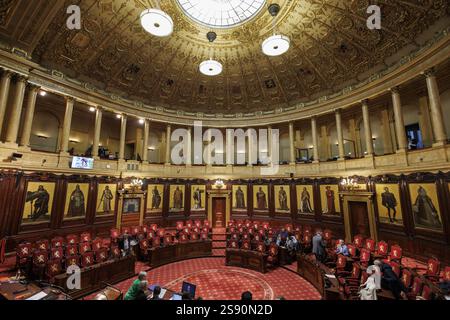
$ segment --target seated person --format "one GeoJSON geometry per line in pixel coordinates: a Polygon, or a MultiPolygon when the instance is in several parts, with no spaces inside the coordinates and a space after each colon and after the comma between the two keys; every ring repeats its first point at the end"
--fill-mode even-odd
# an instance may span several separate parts
{"type": "Polygon", "coordinates": [[[295,254],[296,251],[298,251],[298,242],[294,235],[290,235],[287,240],[286,242],[286,246],[288,250],[291,254],[295,254]]]}
{"type": "Polygon", "coordinates": [[[136,295],[134,300],[140,301],[144,301],[148,300],[148,296],[147,292],[148,282],[145,280],[139,283],[138,291],[136,295]]]}
{"type": "Polygon", "coordinates": [[[252,293],[250,291],[246,291],[242,293],[241,298],[242,301],[251,301],[252,299],[252,293]]]}
{"type": "Polygon", "coordinates": [[[347,245],[345,244],[344,240],[340,239],[337,246],[336,250],[336,254],[341,254],[345,256],[349,256],[349,253],[347,245]]]}
{"type": "Polygon", "coordinates": [[[140,283],[147,280],[147,273],[143,271],[141,272],[140,272],[137,279],[136,279],[128,290],[124,298],[124,300],[135,300],[136,297],[139,292],[140,288],[140,283]]]}
{"type": "Polygon", "coordinates": [[[377,294],[376,292],[377,288],[376,279],[377,275],[375,270],[376,269],[372,266],[367,269],[367,273],[369,276],[365,283],[360,286],[361,288],[359,292],[360,298],[362,300],[377,300],[377,294]]]}
{"type": "Polygon", "coordinates": [[[161,292],[161,287],[157,286],[153,289],[153,294],[150,300],[161,300],[161,298],[159,296],[161,292]]]}
{"type": "Polygon", "coordinates": [[[393,293],[394,297],[398,300],[402,298],[406,300],[406,294],[407,290],[400,278],[397,276],[390,265],[378,259],[374,261],[374,265],[378,267],[382,274],[381,281],[381,287],[389,290],[393,293]]]}

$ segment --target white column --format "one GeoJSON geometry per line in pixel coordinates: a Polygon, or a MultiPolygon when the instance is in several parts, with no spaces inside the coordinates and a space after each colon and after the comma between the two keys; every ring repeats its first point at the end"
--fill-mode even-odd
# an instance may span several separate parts
{"type": "Polygon", "coordinates": [[[186,150],[186,159],[185,161],[187,166],[191,166],[192,164],[192,151],[191,153],[192,145],[192,127],[188,127],[187,130],[186,142],[185,146],[186,150]]]}
{"type": "Polygon", "coordinates": [[[39,90],[39,87],[34,85],[30,85],[28,92],[28,98],[27,105],[24,122],[22,133],[20,141],[20,146],[29,147],[32,126],[36,102],[37,94],[39,90]]]}
{"type": "Polygon", "coordinates": [[[61,142],[60,151],[62,153],[67,153],[68,151],[69,142],[71,126],[72,117],[74,104],[74,99],[71,97],[65,97],[66,102],[66,106],[63,125],[61,142]]]}
{"type": "Polygon", "coordinates": [[[316,118],[312,116],[311,121],[312,136],[313,144],[313,162],[319,162],[319,149],[318,142],[317,129],[317,125],[316,118]]]}
{"type": "Polygon", "coordinates": [[[93,146],[92,153],[93,157],[98,157],[98,151],[100,140],[101,131],[102,119],[102,109],[98,106],[96,110],[95,121],[95,126],[94,133],[93,146]]]}
{"type": "Polygon", "coordinates": [[[149,137],[150,125],[150,121],[149,119],[145,119],[144,126],[144,132],[142,152],[142,160],[145,162],[149,161],[148,160],[148,153],[149,137]]]}
{"type": "Polygon", "coordinates": [[[6,110],[7,103],[10,89],[10,85],[12,74],[9,70],[4,70],[0,82],[0,133],[1,133],[3,125],[4,118],[6,110]]]}
{"type": "Polygon", "coordinates": [[[268,140],[268,146],[267,151],[268,163],[269,165],[272,164],[272,126],[268,126],[268,134],[267,132],[268,140]]]}
{"type": "Polygon", "coordinates": [[[440,95],[438,86],[435,74],[433,69],[425,71],[429,100],[430,113],[433,131],[435,144],[438,145],[442,145],[446,143],[447,137],[442,110],[440,95]]]}
{"type": "Polygon", "coordinates": [[[338,140],[338,144],[339,160],[344,160],[345,158],[344,138],[343,137],[342,122],[341,113],[339,109],[338,108],[335,112],[336,122],[337,136],[338,140]]]}
{"type": "Polygon", "coordinates": [[[294,141],[295,137],[294,128],[294,124],[295,123],[291,122],[289,124],[289,132],[290,150],[290,163],[291,165],[295,165],[296,161],[295,150],[295,145],[294,141]]]}
{"type": "Polygon", "coordinates": [[[233,130],[226,130],[226,163],[228,167],[231,167],[234,163],[235,155],[234,155],[233,130]]]}
{"type": "Polygon", "coordinates": [[[369,113],[368,106],[368,100],[363,100],[362,103],[362,111],[363,119],[365,134],[365,138],[366,146],[367,156],[373,156],[374,151],[373,150],[373,142],[371,129],[369,113]]]}
{"type": "Polygon", "coordinates": [[[166,165],[170,165],[171,163],[171,126],[169,123],[166,128],[166,146],[165,159],[165,163],[166,165]]]}
{"type": "Polygon", "coordinates": [[[9,119],[8,124],[6,135],[6,142],[12,143],[16,143],[17,139],[20,122],[25,92],[26,84],[27,80],[24,76],[18,76],[15,88],[15,92],[12,105],[12,111],[9,119]]]}
{"type": "Polygon", "coordinates": [[[122,113],[121,120],[121,124],[120,139],[119,156],[119,160],[125,160],[125,145],[126,135],[127,119],[127,115],[123,114],[122,113]]]}
{"type": "Polygon", "coordinates": [[[248,161],[247,166],[252,167],[253,165],[253,160],[254,162],[253,155],[254,141],[253,139],[252,130],[248,129],[247,131],[248,143],[248,161]]]}
{"type": "Polygon", "coordinates": [[[394,115],[394,121],[397,140],[398,146],[398,151],[403,152],[407,149],[408,145],[407,141],[406,136],[404,121],[401,102],[401,99],[398,87],[396,87],[391,89],[392,100],[394,115]]]}

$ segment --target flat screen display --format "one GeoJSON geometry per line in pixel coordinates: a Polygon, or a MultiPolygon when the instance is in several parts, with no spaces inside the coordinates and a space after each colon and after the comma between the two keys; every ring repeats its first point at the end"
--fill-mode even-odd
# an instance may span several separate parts
{"type": "Polygon", "coordinates": [[[93,158],[77,157],[73,157],[72,159],[72,163],[71,168],[80,169],[93,169],[94,164],[94,160],[93,158]]]}

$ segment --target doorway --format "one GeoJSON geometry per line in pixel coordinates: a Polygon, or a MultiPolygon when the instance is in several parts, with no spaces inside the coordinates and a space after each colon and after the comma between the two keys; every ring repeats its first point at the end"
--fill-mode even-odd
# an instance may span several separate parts
{"type": "Polygon", "coordinates": [[[368,216],[367,202],[349,201],[348,205],[349,205],[350,216],[351,232],[353,236],[360,234],[367,238],[371,236],[370,232],[370,228],[368,216]]]}
{"type": "Polygon", "coordinates": [[[224,227],[225,225],[226,204],[226,197],[214,197],[212,200],[212,225],[215,227],[224,227]]]}

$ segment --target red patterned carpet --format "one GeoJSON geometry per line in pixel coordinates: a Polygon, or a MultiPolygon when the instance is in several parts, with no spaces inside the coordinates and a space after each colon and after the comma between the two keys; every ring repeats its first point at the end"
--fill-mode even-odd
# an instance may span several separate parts
{"type": "MultiPolygon", "coordinates": [[[[224,258],[203,258],[182,261],[164,266],[148,271],[148,280],[149,284],[156,284],[176,291],[180,291],[182,282],[186,281],[197,285],[197,291],[196,296],[201,297],[206,300],[239,300],[242,292],[249,290],[252,292],[254,299],[265,300],[275,299],[281,296],[289,300],[319,300],[321,297],[317,290],[305,280],[296,274],[283,268],[278,268],[265,274],[241,268],[225,266],[224,258]]],[[[115,285],[125,293],[135,278],[132,278],[115,285]]],[[[85,299],[92,299],[94,295],[91,295],[85,299]]]]}

